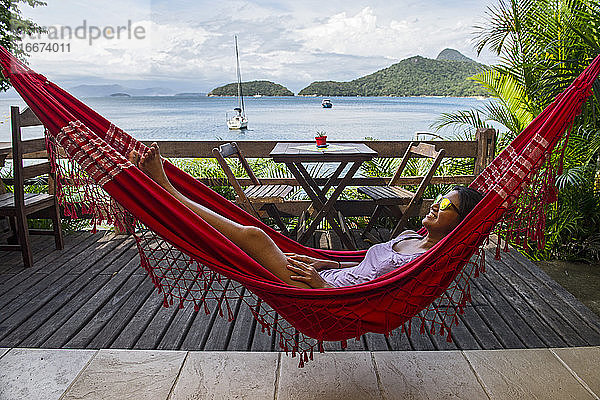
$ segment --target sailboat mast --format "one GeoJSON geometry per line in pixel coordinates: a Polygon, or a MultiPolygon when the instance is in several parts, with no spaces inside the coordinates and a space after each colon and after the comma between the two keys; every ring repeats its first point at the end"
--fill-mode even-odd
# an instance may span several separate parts
{"type": "Polygon", "coordinates": [[[242,109],[241,115],[245,117],[245,111],[244,104],[242,87],[241,82],[241,74],[239,58],[239,52],[238,48],[237,35],[234,36],[235,40],[236,59],[237,67],[238,89],[238,107],[242,109]]]}

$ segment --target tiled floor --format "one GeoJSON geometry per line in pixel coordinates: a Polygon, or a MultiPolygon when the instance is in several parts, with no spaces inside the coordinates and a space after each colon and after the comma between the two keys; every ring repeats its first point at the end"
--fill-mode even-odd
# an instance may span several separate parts
{"type": "Polygon", "coordinates": [[[298,368],[298,359],[274,352],[203,352],[130,350],[0,349],[0,399],[293,399],[441,399],[452,398],[477,399],[597,399],[600,392],[600,376],[597,367],[600,363],[600,347],[571,348],[445,351],[425,352],[339,352],[319,354],[303,368],[298,368]]]}

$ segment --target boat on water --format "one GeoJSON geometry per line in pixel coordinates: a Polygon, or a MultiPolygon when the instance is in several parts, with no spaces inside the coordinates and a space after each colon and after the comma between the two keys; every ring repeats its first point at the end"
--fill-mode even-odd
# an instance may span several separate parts
{"type": "Polygon", "coordinates": [[[323,99],[321,104],[323,108],[332,108],[333,105],[330,99],[323,99]]]}
{"type": "Polygon", "coordinates": [[[238,47],[237,36],[234,36],[235,42],[236,61],[237,69],[237,98],[238,106],[233,110],[237,113],[232,117],[227,119],[227,125],[230,130],[238,130],[247,129],[248,121],[245,114],[243,94],[241,82],[241,75],[239,57],[239,52],[238,47]]]}
{"type": "Polygon", "coordinates": [[[252,96],[255,98],[260,98],[264,96],[259,93],[256,94],[252,96]]]}

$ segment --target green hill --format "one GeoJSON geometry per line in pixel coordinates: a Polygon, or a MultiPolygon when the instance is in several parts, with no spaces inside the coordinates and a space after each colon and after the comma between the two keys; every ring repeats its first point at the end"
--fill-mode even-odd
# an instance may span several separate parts
{"type": "MultiPolygon", "coordinates": [[[[297,95],[338,96],[452,96],[456,97],[469,96],[485,96],[486,93],[482,87],[467,78],[485,70],[485,66],[465,57],[469,61],[456,61],[428,59],[420,56],[414,56],[372,74],[347,82],[323,81],[314,82],[300,91],[297,95]]],[[[449,56],[455,57],[456,53],[449,56]]]]}
{"type": "MultiPolygon", "coordinates": [[[[283,86],[269,81],[253,81],[249,82],[242,82],[242,91],[245,96],[251,96],[259,94],[266,96],[293,96],[294,94],[290,90],[283,86]]],[[[233,96],[237,95],[237,83],[232,83],[213,89],[207,96],[233,96]]]]}

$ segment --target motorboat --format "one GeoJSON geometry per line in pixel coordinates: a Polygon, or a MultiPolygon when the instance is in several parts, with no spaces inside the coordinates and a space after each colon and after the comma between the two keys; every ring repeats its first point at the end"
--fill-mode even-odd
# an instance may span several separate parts
{"type": "Polygon", "coordinates": [[[323,108],[332,108],[333,105],[330,99],[323,99],[321,104],[323,108]]]}

